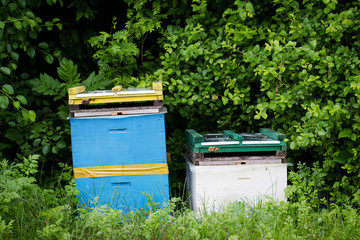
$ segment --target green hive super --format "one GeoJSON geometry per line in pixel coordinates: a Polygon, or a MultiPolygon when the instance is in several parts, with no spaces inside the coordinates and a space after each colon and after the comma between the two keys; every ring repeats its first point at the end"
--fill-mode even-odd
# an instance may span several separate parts
{"type": "Polygon", "coordinates": [[[86,206],[105,205],[126,211],[131,211],[146,208],[148,203],[148,195],[152,198],[153,203],[158,203],[160,207],[169,200],[168,166],[167,165],[162,87],[161,83],[154,83],[152,89],[123,89],[119,86],[107,91],[98,91],[86,92],[84,87],[69,88],[69,97],[72,151],[75,182],[80,194],[78,198],[81,204],[86,206]]]}

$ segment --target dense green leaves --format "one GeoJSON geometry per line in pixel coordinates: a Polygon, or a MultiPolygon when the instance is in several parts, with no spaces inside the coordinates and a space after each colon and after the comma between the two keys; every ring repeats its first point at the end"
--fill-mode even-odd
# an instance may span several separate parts
{"type": "MultiPolygon", "coordinates": [[[[0,18],[0,107],[4,113],[1,119],[1,133],[7,139],[0,144],[0,152],[10,152],[13,147],[27,155],[35,151],[41,155],[40,161],[46,161],[45,156],[60,156],[70,146],[67,113],[66,92],[69,87],[85,85],[87,90],[97,90],[119,84],[125,86],[150,86],[150,82],[161,81],[164,86],[164,100],[168,110],[167,119],[169,136],[190,127],[202,131],[214,131],[229,129],[239,132],[253,132],[264,126],[286,134],[289,142],[288,160],[294,163],[301,161],[311,164],[315,160],[319,163],[312,168],[300,167],[304,177],[321,172],[319,178],[323,179],[316,193],[319,198],[325,198],[323,204],[330,202],[348,202],[359,204],[360,198],[359,170],[360,102],[360,61],[358,55],[360,47],[359,24],[360,14],[358,2],[322,1],[240,1],[197,1],[125,0],[127,14],[106,19],[109,25],[113,18],[111,29],[102,29],[96,33],[90,29],[83,35],[73,29],[68,29],[69,23],[63,24],[59,18],[48,19],[39,16],[38,7],[49,9],[53,7],[73,10],[72,21],[80,24],[86,19],[90,24],[97,23],[93,18],[102,3],[98,1],[74,1],[69,5],[62,1],[33,2],[21,0],[11,2],[3,0],[0,18]],[[85,53],[72,45],[82,41],[95,49],[87,57],[92,56],[99,68],[100,75],[85,59],[85,53]],[[50,31],[56,35],[60,29],[59,39],[47,42],[43,32],[50,31]],[[25,104],[34,107],[34,111],[23,108],[25,104]]],[[[314,188],[303,186],[294,174],[293,182],[302,191],[312,192],[314,188]]],[[[183,167],[183,158],[174,156],[177,168],[183,167]]],[[[297,195],[296,186],[292,192],[297,195]]]]}
{"type": "Polygon", "coordinates": [[[342,193],[341,202],[349,194],[355,204],[358,192],[352,185],[360,186],[357,182],[358,175],[349,175],[345,177],[336,169],[359,169],[357,152],[360,150],[356,143],[359,135],[358,96],[359,59],[356,53],[360,46],[358,26],[360,15],[356,3],[340,5],[336,2],[312,3],[305,1],[301,4],[295,1],[273,1],[274,7],[270,7],[270,1],[254,5],[247,1],[236,1],[225,9],[222,16],[217,18],[213,17],[214,12],[207,10],[207,1],[203,1],[192,5],[194,13],[184,26],[168,26],[161,41],[163,52],[160,56],[162,65],[154,74],[152,79],[159,79],[165,84],[167,91],[165,101],[171,112],[177,112],[187,120],[188,127],[195,127],[200,130],[213,131],[218,128],[227,129],[233,128],[237,131],[254,131],[260,126],[266,126],[285,133],[290,141],[290,149],[309,152],[318,160],[327,173],[327,181],[336,188],[323,187],[318,196],[333,195],[326,200],[335,201],[342,193]],[[343,152],[341,161],[334,161],[343,152]]]}
{"type": "Polygon", "coordinates": [[[34,85],[33,90],[34,91],[41,94],[48,95],[56,95],[59,93],[60,87],[60,81],[59,81],[56,79],[54,79],[50,76],[46,74],[40,74],[40,77],[31,81],[33,85],[34,85]]]}

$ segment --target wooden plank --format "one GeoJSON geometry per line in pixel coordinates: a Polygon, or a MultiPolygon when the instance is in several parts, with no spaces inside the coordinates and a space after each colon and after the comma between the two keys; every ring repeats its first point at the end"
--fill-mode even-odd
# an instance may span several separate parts
{"type": "Polygon", "coordinates": [[[243,141],[242,144],[245,145],[265,145],[276,144],[280,144],[280,141],[275,140],[273,141],[268,141],[270,140],[265,141],[261,141],[262,140],[258,141],[243,141]]]}
{"type": "Polygon", "coordinates": [[[112,103],[123,102],[128,102],[151,101],[163,101],[162,83],[153,83],[153,89],[124,89],[120,86],[115,86],[110,92],[109,90],[99,91],[85,92],[85,88],[84,86],[73,88],[68,89],[69,94],[68,101],[69,105],[92,104],[112,103]]]}
{"type": "Polygon", "coordinates": [[[186,142],[190,144],[190,145],[194,145],[196,143],[200,143],[204,141],[204,137],[200,134],[195,131],[196,130],[190,129],[186,129],[185,134],[186,138],[186,142]]]}
{"type": "Polygon", "coordinates": [[[243,137],[229,130],[224,130],[223,133],[234,140],[239,141],[243,141],[244,139],[243,137]]]}
{"type": "Polygon", "coordinates": [[[269,129],[265,128],[260,128],[259,132],[264,135],[273,139],[283,141],[286,137],[286,135],[269,129]]]}
{"type": "Polygon", "coordinates": [[[153,101],[151,105],[149,105],[149,102],[139,103],[121,104],[121,103],[102,105],[97,106],[77,105],[69,105],[70,111],[70,117],[83,117],[100,116],[119,115],[142,114],[160,113],[164,112],[163,101],[153,101]]]}
{"type": "Polygon", "coordinates": [[[284,158],[273,156],[239,156],[229,157],[207,158],[203,159],[205,160],[200,160],[192,157],[186,154],[183,154],[184,159],[186,159],[193,163],[194,165],[201,166],[222,165],[235,165],[256,164],[275,164],[286,163],[286,159],[284,158]]]}
{"type": "Polygon", "coordinates": [[[77,87],[69,88],[68,90],[68,94],[70,95],[74,95],[80,93],[85,92],[85,86],[79,86],[77,87]]]}
{"type": "Polygon", "coordinates": [[[155,82],[153,83],[152,84],[152,89],[158,91],[162,91],[163,89],[163,87],[161,83],[159,82],[155,82]]]}
{"type": "Polygon", "coordinates": [[[120,115],[126,115],[139,114],[143,114],[160,113],[160,110],[155,108],[156,109],[124,109],[120,110],[104,111],[90,111],[76,112],[72,113],[72,117],[82,117],[101,116],[120,115]]]}
{"type": "Polygon", "coordinates": [[[83,104],[84,100],[88,100],[88,104],[95,104],[110,103],[129,102],[149,101],[162,100],[163,100],[163,96],[150,95],[146,96],[147,95],[135,96],[126,96],[116,95],[118,96],[100,97],[88,97],[77,99],[69,99],[69,105],[71,101],[73,106],[74,105],[78,105],[83,104]]]}
{"type": "Polygon", "coordinates": [[[283,151],[278,151],[276,152],[276,156],[280,157],[284,157],[284,159],[287,155],[287,152],[282,150],[283,151]]]}
{"type": "Polygon", "coordinates": [[[204,160],[204,154],[202,153],[196,153],[192,151],[190,147],[186,144],[184,146],[186,156],[187,155],[188,155],[190,159],[195,159],[204,160]]]}
{"type": "Polygon", "coordinates": [[[117,92],[120,92],[122,90],[122,86],[120,85],[118,86],[116,86],[112,88],[112,92],[116,93],[115,94],[115,95],[119,93],[117,92]]]}
{"type": "MultiPolygon", "coordinates": [[[[218,153],[243,152],[253,152],[276,151],[283,150],[281,145],[280,144],[274,145],[268,145],[264,144],[258,145],[242,145],[241,143],[237,145],[228,145],[218,146],[219,148],[218,153]]],[[[201,143],[197,143],[193,145],[189,144],[189,145],[194,152],[199,153],[210,153],[209,148],[210,146],[202,146],[201,143]]]]}
{"type": "Polygon", "coordinates": [[[207,166],[226,165],[237,165],[256,164],[279,164],[283,163],[281,159],[260,159],[256,160],[230,160],[212,161],[201,161],[194,165],[203,166],[207,166]]]}
{"type": "Polygon", "coordinates": [[[201,142],[201,146],[212,146],[227,145],[238,145],[241,143],[238,141],[221,141],[217,142],[201,142]]]}

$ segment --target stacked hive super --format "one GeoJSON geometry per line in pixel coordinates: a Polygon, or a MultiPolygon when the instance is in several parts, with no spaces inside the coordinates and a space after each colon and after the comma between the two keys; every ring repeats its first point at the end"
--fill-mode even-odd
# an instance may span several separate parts
{"type": "Polygon", "coordinates": [[[146,208],[149,194],[154,202],[161,204],[169,200],[168,168],[166,158],[166,150],[162,87],[161,83],[154,83],[152,89],[123,89],[119,86],[114,88],[110,91],[101,91],[85,92],[85,87],[78,87],[69,89],[69,97],[72,149],[74,173],[76,187],[80,192],[79,201],[86,206],[102,205],[106,204],[113,208],[129,211],[146,208]]]}
{"type": "Polygon", "coordinates": [[[220,211],[226,204],[236,201],[244,201],[256,204],[264,200],[271,198],[279,200],[286,200],[284,190],[287,185],[286,143],[283,141],[286,135],[266,129],[260,129],[260,133],[251,134],[245,133],[237,134],[226,129],[223,133],[201,134],[189,128],[186,132],[186,143],[184,156],[186,160],[187,172],[187,188],[190,195],[190,200],[191,208],[198,212],[203,212],[220,211]]]}

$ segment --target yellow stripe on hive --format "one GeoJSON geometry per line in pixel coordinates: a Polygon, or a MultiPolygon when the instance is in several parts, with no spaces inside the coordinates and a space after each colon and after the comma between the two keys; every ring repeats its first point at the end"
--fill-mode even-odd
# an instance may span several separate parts
{"type": "Polygon", "coordinates": [[[165,174],[169,174],[168,165],[165,163],[160,163],[156,164],[144,164],[124,165],[104,166],[73,168],[75,178],[101,177],[116,176],[140,175],[148,175],[165,174]]]}

